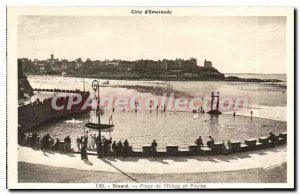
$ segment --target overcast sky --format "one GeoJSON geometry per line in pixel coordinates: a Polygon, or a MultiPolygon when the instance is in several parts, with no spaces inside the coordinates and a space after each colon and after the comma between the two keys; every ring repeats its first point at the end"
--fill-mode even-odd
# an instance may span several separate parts
{"type": "Polygon", "coordinates": [[[188,59],[192,56],[198,60],[198,65],[202,65],[205,59],[211,60],[216,68],[223,73],[286,73],[286,17],[220,17],[180,16],[118,16],[108,17],[86,16],[82,17],[76,16],[20,16],[18,22],[18,56],[34,59],[48,59],[53,51],[55,58],[73,60],[80,57],[84,60],[88,58],[93,60],[118,59],[128,60],[147,59],[170,59],[181,58],[188,59]]]}

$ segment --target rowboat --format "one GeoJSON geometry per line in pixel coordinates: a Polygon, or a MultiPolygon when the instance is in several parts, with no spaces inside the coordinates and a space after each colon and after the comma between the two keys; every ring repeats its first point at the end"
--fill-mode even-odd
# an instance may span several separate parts
{"type": "MultiPolygon", "coordinates": [[[[101,133],[102,132],[112,132],[114,129],[114,125],[112,124],[100,124],[101,133]]],[[[86,123],[85,126],[90,129],[97,130],[99,129],[99,124],[97,123],[86,123]]]]}

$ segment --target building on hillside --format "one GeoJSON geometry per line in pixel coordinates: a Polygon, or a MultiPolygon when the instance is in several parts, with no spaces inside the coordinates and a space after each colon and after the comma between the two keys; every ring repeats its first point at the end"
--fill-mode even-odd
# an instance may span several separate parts
{"type": "Polygon", "coordinates": [[[212,68],[212,62],[211,61],[207,61],[206,58],[204,62],[204,67],[208,68],[212,68]]]}

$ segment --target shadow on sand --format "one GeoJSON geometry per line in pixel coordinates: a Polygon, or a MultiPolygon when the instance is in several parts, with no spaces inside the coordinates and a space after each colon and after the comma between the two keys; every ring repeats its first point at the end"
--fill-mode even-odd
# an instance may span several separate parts
{"type": "MultiPolygon", "coordinates": [[[[124,162],[137,162],[143,160],[152,162],[156,162],[164,164],[170,164],[170,161],[177,162],[184,162],[193,161],[195,160],[204,162],[207,161],[215,163],[228,162],[232,161],[233,160],[244,159],[251,158],[253,154],[254,155],[258,155],[262,156],[267,154],[266,151],[251,151],[247,152],[243,152],[234,154],[224,155],[201,156],[195,156],[175,157],[125,157],[127,158],[121,157],[103,157],[101,160],[109,162],[115,162],[119,161],[124,162]]],[[[275,148],[273,149],[268,151],[268,152],[275,153],[281,150],[276,148],[275,148]]]]}
{"type": "Polygon", "coordinates": [[[105,159],[101,159],[103,162],[109,165],[124,175],[133,181],[137,183],[141,183],[126,173],[122,171],[122,170],[115,166],[109,161],[105,159]]]}
{"type": "Polygon", "coordinates": [[[85,164],[90,165],[88,166],[93,166],[93,163],[87,159],[83,160],[85,164]]]}

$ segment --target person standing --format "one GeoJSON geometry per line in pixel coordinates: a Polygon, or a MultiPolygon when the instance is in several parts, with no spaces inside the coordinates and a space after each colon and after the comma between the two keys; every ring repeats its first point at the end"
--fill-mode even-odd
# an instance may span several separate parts
{"type": "Polygon", "coordinates": [[[84,144],[81,148],[81,159],[84,160],[88,160],[87,151],[87,149],[85,145],[84,144]]]}
{"type": "Polygon", "coordinates": [[[107,140],[108,142],[108,153],[111,153],[112,149],[111,148],[112,143],[112,139],[111,136],[109,140],[107,140]]]}
{"type": "Polygon", "coordinates": [[[253,113],[252,109],[250,113],[251,115],[251,119],[253,114],[253,113]]]}
{"type": "Polygon", "coordinates": [[[112,150],[114,154],[115,157],[117,157],[117,146],[116,141],[113,141],[112,146],[112,150]]]}
{"type": "Polygon", "coordinates": [[[103,142],[104,153],[104,157],[106,157],[108,152],[109,146],[109,141],[105,138],[103,142]]]}
{"type": "Polygon", "coordinates": [[[156,140],[153,140],[153,141],[151,145],[151,150],[153,157],[156,156],[157,148],[157,144],[156,140]]]}
{"type": "MultiPolygon", "coordinates": [[[[43,137],[42,135],[41,142],[41,148],[42,150],[46,149],[46,135],[44,135],[43,137]]],[[[26,136],[26,134],[24,139],[25,141],[26,136]]]]}
{"type": "Polygon", "coordinates": [[[94,149],[95,151],[96,141],[96,135],[95,133],[92,137],[92,147],[91,145],[93,151],[94,149]]]}
{"type": "Polygon", "coordinates": [[[93,136],[91,133],[90,136],[88,140],[88,149],[91,150],[92,150],[92,142],[93,136]]]}
{"type": "Polygon", "coordinates": [[[209,147],[212,147],[213,146],[215,141],[214,140],[210,135],[209,138],[210,139],[207,143],[208,148],[209,147]]]}
{"type": "Polygon", "coordinates": [[[109,149],[111,146],[112,142],[112,138],[110,136],[109,143],[109,149]]]}
{"type": "Polygon", "coordinates": [[[81,151],[81,146],[82,142],[81,138],[77,137],[76,142],[78,150],[79,151],[81,151]]]}
{"type": "Polygon", "coordinates": [[[81,141],[81,144],[80,149],[84,143],[84,136],[82,136],[80,137],[81,141]]]}
{"type": "Polygon", "coordinates": [[[128,140],[125,140],[123,144],[124,145],[123,154],[124,159],[127,155],[129,149],[129,145],[128,140]]]}
{"type": "Polygon", "coordinates": [[[85,145],[87,149],[88,143],[88,131],[86,131],[85,135],[84,133],[84,138],[83,145],[85,145]]]}
{"type": "Polygon", "coordinates": [[[71,144],[71,140],[69,136],[69,134],[64,140],[64,151],[67,152],[65,153],[70,152],[71,144]]]}
{"type": "Polygon", "coordinates": [[[60,139],[59,141],[58,137],[55,142],[51,147],[51,148],[53,151],[57,151],[59,148],[60,139]]]}
{"type": "Polygon", "coordinates": [[[88,137],[88,132],[87,130],[84,134],[84,137],[88,137]]]}
{"type": "Polygon", "coordinates": [[[49,149],[50,148],[50,144],[54,142],[53,138],[51,137],[49,133],[47,133],[46,138],[46,148],[49,149]]]}
{"type": "Polygon", "coordinates": [[[121,141],[119,141],[117,145],[117,156],[120,156],[123,151],[123,145],[121,141]]]}
{"type": "Polygon", "coordinates": [[[100,137],[98,135],[96,143],[97,145],[97,158],[102,158],[103,157],[102,146],[102,142],[100,137]]]}
{"type": "Polygon", "coordinates": [[[53,141],[53,140],[49,134],[50,133],[46,133],[46,134],[47,135],[43,136],[42,141],[42,149],[49,149],[50,145],[50,142],[53,141]]]}
{"type": "Polygon", "coordinates": [[[149,104],[150,109],[150,113],[152,113],[153,100],[150,100],[150,106],[149,104]]]}

